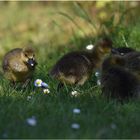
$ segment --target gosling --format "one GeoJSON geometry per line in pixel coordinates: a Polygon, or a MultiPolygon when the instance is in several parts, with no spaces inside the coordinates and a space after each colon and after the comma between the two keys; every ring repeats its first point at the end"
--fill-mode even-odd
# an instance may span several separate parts
{"type": "Polygon", "coordinates": [[[119,101],[123,101],[124,99],[128,99],[134,97],[140,97],[140,81],[136,74],[131,71],[130,71],[125,67],[126,61],[124,58],[117,55],[112,55],[114,56],[111,56],[106,59],[105,60],[102,65],[102,71],[101,69],[102,74],[101,77],[101,81],[102,95],[103,95],[109,99],[109,98],[113,98],[119,100],[119,101]]]}
{"type": "Polygon", "coordinates": [[[59,80],[60,82],[57,89],[60,90],[58,89],[64,85],[62,84],[79,85],[83,85],[87,80],[90,76],[94,70],[100,68],[102,62],[106,55],[107,54],[111,52],[112,44],[111,40],[110,40],[107,38],[101,38],[96,44],[92,51],[93,52],[79,51],[71,52],[65,55],[59,60],[56,63],[53,67],[50,72],[50,75],[54,78],[59,80]]]}
{"type": "Polygon", "coordinates": [[[32,78],[33,74],[34,71],[37,64],[37,63],[35,59],[35,50],[34,52],[33,48],[29,47],[24,47],[26,48],[21,49],[23,48],[17,48],[10,51],[6,54],[5,54],[2,64],[2,66],[5,78],[7,79],[14,84],[17,82],[26,83],[25,86],[27,85],[28,81],[32,78]]]}

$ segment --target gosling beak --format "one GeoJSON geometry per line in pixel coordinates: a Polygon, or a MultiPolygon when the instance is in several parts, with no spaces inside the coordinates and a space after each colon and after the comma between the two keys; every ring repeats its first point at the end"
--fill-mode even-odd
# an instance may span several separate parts
{"type": "Polygon", "coordinates": [[[36,63],[33,59],[29,59],[27,63],[32,67],[34,67],[36,63]]]}
{"type": "Polygon", "coordinates": [[[112,54],[119,54],[119,53],[116,48],[112,48],[111,51],[112,54]]]}

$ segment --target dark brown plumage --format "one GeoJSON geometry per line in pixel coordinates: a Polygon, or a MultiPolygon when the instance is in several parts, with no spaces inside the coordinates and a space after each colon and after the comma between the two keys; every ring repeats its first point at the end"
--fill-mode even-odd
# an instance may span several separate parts
{"type": "Polygon", "coordinates": [[[113,98],[121,100],[131,97],[140,97],[140,81],[136,74],[131,71],[130,71],[125,67],[126,61],[124,58],[117,55],[115,55],[108,57],[103,63],[102,67],[101,84],[102,90],[102,94],[109,98],[113,98]]]}
{"type": "Polygon", "coordinates": [[[111,49],[114,51],[115,49],[115,53],[113,53],[113,55],[116,54],[121,56],[121,58],[125,60],[125,62],[124,66],[130,71],[134,73],[140,78],[140,52],[137,51],[131,48],[121,47],[123,48],[117,48],[113,49],[115,48],[111,49]]]}
{"type": "Polygon", "coordinates": [[[134,53],[130,53],[124,56],[125,62],[126,60],[125,67],[128,69],[130,70],[128,71],[132,71],[134,73],[140,78],[140,52],[132,52],[134,53]]]}
{"type": "Polygon", "coordinates": [[[31,78],[35,68],[36,64],[37,64],[35,58],[35,53],[33,49],[33,48],[28,47],[26,48],[17,48],[10,51],[4,56],[3,60],[3,64],[2,64],[3,66],[4,76],[9,80],[14,83],[17,82],[27,82],[25,81],[31,78]]]}
{"type": "Polygon", "coordinates": [[[102,62],[106,55],[106,54],[110,53],[111,49],[112,43],[109,39],[105,38],[100,40],[96,43],[96,44],[92,52],[80,51],[71,52],[65,55],[59,60],[57,62],[53,67],[51,71],[50,72],[51,76],[59,80],[60,82],[68,84],[72,84],[83,85],[90,75],[95,69],[100,67],[102,62]]]}

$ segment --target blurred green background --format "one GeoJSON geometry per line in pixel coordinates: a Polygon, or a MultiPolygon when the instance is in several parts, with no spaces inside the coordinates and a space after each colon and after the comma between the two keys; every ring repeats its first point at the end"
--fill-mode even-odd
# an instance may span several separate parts
{"type": "Polygon", "coordinates": [[[74,40],[76,37],[81,38],[85,38],[89,37],[95,38],[100,34],[105,33],[109,34],[114,32],[116,26],[121,24],[126,25],[133,23],[139,18],[139,11],[140,2],[133,1],[123,2],[102,1],[80,2],[74,2],[70,1],[66,2],[56,1],[28,2],[22,2],[18,1],[16,2],[10,1],[6,1],[0,2],[0,57],[2,57],[4,53],[10,49],[18,47],[22,47],[30,42],[31,43],[38,48],[40,53],[44,53],[44,48],[47,52],[51,51],[51,48],[56,46],[65,45],[74,40]]]}

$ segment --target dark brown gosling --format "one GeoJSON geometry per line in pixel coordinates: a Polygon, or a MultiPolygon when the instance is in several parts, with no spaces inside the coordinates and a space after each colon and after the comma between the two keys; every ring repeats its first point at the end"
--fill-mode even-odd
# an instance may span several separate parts
{"type": "Polygon", "coordinates": [[[117,55],[113,55],[105,59],[105,60],[102,65],[101,85],[102,89],[102,94],[108,98],[112,98],[117,99],[121,101],[125,99],[127,99],[131,97],[140,97],[140,81],[136,74],[130,71],[125,67],[126,61],[124,58],[117,55]]]}
{"type": "Polygon", "coordinates": [[[2,66],[3,65],[4,76],[13,83],[19,82],[23,82],[24,83],[28,81],[32,76],[35,69],[36,63],[37,65],[35,58],[35,53],[33,49],[34,48],[28,47],[24,48],[17,48],[10,51],[4,56],[3,62],[2,66]]]}
{"type": "MultiPolygon", "coordinates": [[[[92,52],[80,51],[71,52],[65,55],[59,60],[57,62],[53,67],[51,71],[50,70],[50,75],[54,78],[59,80],[60,82],[64,84],[64,83],[74,85],[83,85],[87,80],[95,69],[100,68],[102,62],[107,54],[111,52],[111,49],[112,43],[109,39],[105,38],[100,40],[99,40],[94,47],[92,52]]],[[[58,87],[59,89],[59,86],[58,87]]]]}

